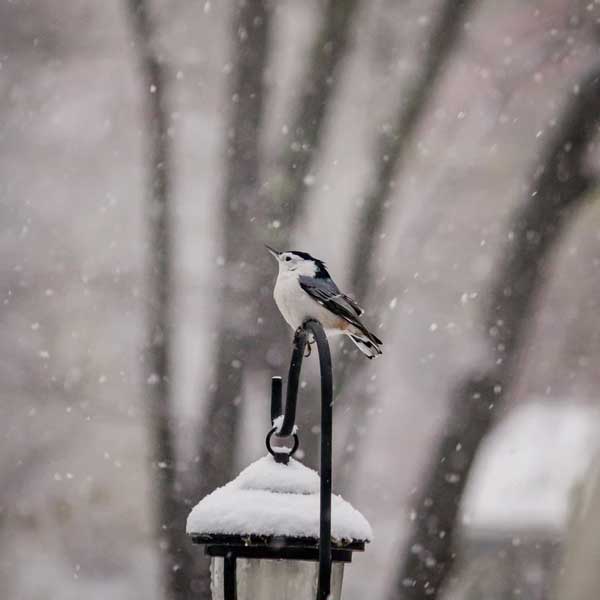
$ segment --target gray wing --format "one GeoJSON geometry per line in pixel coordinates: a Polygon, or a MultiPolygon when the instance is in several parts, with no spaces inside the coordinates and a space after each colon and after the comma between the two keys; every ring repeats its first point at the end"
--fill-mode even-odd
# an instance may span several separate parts
{"type": "Polygon", "coordinates": [[[299,283],[303,290],[319,303],[334,313],[352,323],[362,327],[357,318],[364,312],[360,306],[352,299],[341,292],[331,278],[317,278],[305,276],[299,276],[299,283]]]}
{"type": "MultiPolygon", "coordinates": [[[[317,278],[305,276],[300,276],[299,281],[300,287],[317,302],[335,314],[344,319],[356,327],[372,342],[377,345],[382,345],[381,340],[367,329],[361,322],[358,317],[362,314],[363,310],[357,305],[355,301],[339,291],[335,283],[329,278],[317,278]]],[[[381,353],[379,348],[377,353],[381,353]]]]}

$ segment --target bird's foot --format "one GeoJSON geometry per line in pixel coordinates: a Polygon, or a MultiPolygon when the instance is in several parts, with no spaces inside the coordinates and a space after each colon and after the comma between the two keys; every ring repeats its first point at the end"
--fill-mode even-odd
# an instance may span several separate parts
{"type": "Polygon", "coordinates": [[[305,355],[303,356],[306,358],[310,357],[312,352],[312,344],[315,342],[307,342],[306,347],[307,350],[305,355]]]}

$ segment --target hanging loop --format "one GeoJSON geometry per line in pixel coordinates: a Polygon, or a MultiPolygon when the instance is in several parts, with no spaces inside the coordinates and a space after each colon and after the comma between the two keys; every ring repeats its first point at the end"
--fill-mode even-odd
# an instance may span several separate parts
{"type": "Polygon", "coordinates": [[[294,442],[291,449],[285,448],[273,448],[271,445],[271,439],[274,434],[278,435],[277,432],[277,427],[273,427],[266,436],[265,442],[268,452],[274,457],[275,461],[279,463],[288,464],[290,456],[293,456],[299,447],[299,436],[294,432],[292,435],[294,442]]]}

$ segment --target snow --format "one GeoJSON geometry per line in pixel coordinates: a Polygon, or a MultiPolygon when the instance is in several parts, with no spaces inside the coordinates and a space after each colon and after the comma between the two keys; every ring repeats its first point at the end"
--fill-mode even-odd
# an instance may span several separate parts
{"type": "MultiPolygon", "coordinates": [[[[280,432],[283,425],[284,419],[284,415],[280,415],[273,420],[272,425],[276,428],[276,432],[277,434],[280,432]]],[[[298,429],[297,425],[295,425],[294,424],[292,433],[297,435],[298,429]]]]}
{"type": "MultiPolygon", "coordinates": [[[[286,536],[293,537],[319,537],[319,493],[320,479],[317,473],[291,458],[287,465],[278,463],[268,454],[249,466],[239,474],[237,478],[207,496],[198,503],[188,516],[187,534],[216,534],[286,536]]],[[[370,541],[373,537],[371,528],[364,516],[339,496],[332,494],[332,538],[339,540],[370,541]]]]}
{"type": "Polygon", "coordinates": [[[492,530],[538,529],[560,532],[567,524],[570,492],[583,478],[592,458],[600,446],[600,414],[598,410],[585,406],[543,401],[529,403],[514,410],[485,440],[475,464],[465,495],[462,521],[469,529],[492,530]]]}

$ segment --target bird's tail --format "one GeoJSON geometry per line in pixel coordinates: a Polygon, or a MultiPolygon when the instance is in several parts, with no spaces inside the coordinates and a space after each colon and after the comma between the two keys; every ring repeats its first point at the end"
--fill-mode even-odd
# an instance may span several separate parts
{"type": "Polygon", "coordinates": [[[368,332],[357,332],[348,334],[350,338],[362,353],[370,359],[372,359],[382,354],[382,350],[380,346],[383,344],[375,335],[368,332]]]}

